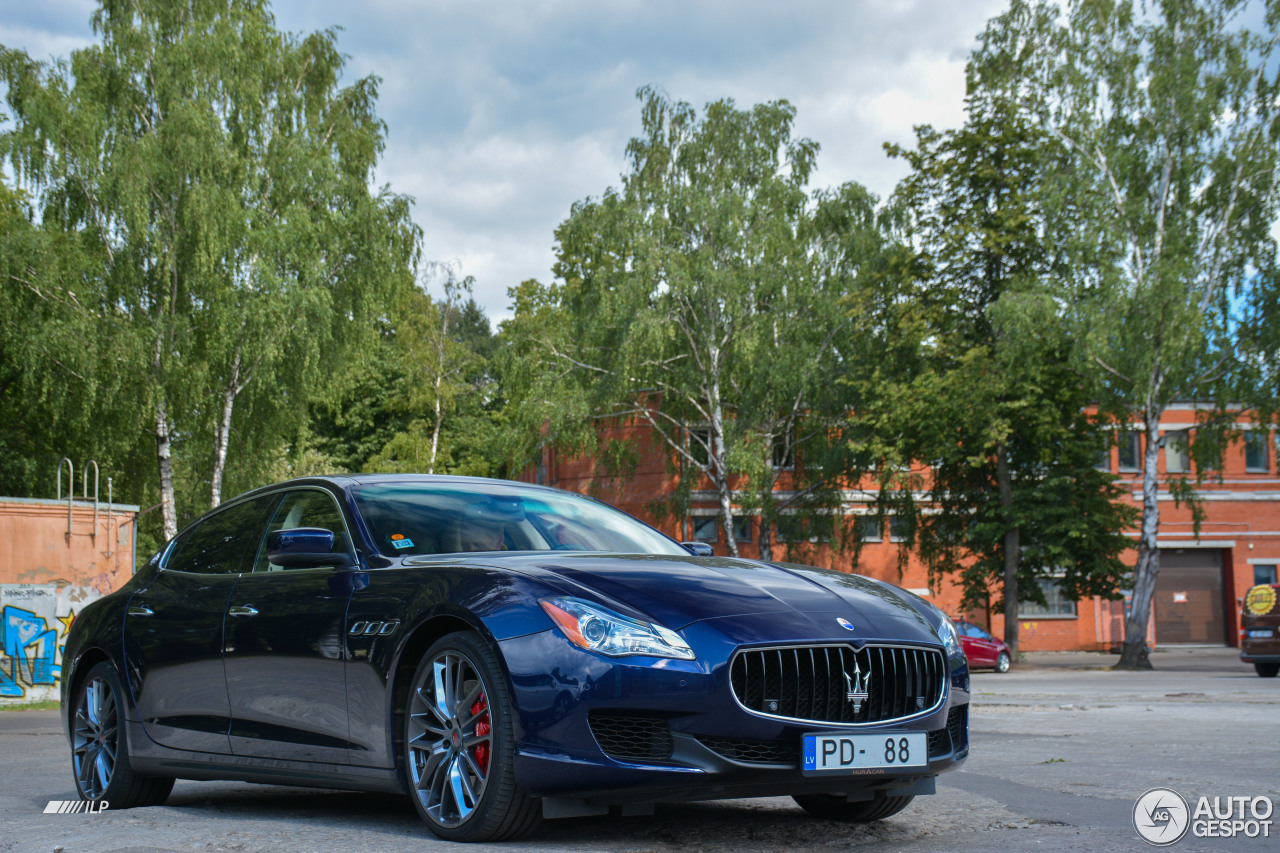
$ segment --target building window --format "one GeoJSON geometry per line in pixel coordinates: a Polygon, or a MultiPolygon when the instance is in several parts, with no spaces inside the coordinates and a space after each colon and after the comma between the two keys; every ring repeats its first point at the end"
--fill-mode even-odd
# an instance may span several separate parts
{"type": "Polygon", "coordinates": [[[751,516],[735,516],[733,522],[733,527],[735,540],[739,542],[750,542],[752,538],[751,531],[751,516]]]}
{"type": "Polygon", "coordinates": [[[911,520],[910,516],[896,515],[889,516],[889,525],[890,541],[895,542],[901,542],[907,539],[911,531],[911,520]]]}
{"type": "Polygon", "coordinates": [[[1247,430],[1244,435],[1246,467],[1246,471],[1265,473],[1270,471],[1269,448],[1269,430],[1263,429],[1247,430]]]}
{"type": "Polygon", "coordinates": [[[1099,451],[1098,457],[1095,466],[1098,471],[1111,472],[1111,452],[1109,446],[1099,451]]]}
{"type": "Polygon", "coordinates": [[[708,466],[711,458],[712,438],[712,432],[710,428],[687,428],[687,445],[689,454],[694,460],[696,464],[704,468],[708,466]]]}
{"type": "Polygon", "coordinates": [[[1121,472],[1134,472],[1140,469],[1141,454],[1140,449],[1140,434],[1135,431],[1125,431],[1120,434],[1118,442],[1118,467],[1121,472]]]}
{"type": "Polygon", "coordinates": [[[716,543],[719,537],[719,521],[718,516],[696,516],[692,518],[694,540],[699,542],[716,543]]]}
{"type": "Polygon", "coordinates": [[[771,463],[773,468],[785,470],[795,469],[795,449],[794,442],[790,436],[778,436],[773,439],[771,451],[771,463]]]}
{"type": "Polygon", "coordinates": [[[856,529],[859,539],[864,542],[883,542],[883,529],[881,516],[875,515],[863,515],[856,517],[856,529]]]}
{"type": "Polygon", "coordinates": [[[1274,564],[1254,564],[1253,568],[1254,578],[1254,585],[1267,585],[1277,583],[1277,566],[1274,564]]]}
{"type": "Polygon", "coordinates": [[[1188,456],[1185,435],[1175,433],[1167,435],[1165,448],[1166,460],[1166,469],[1168,473],[1185,473],[1189,471],[1188,456]]]}
{"type": "Polygon", "coordinates": [[[812,517],[797,515],[783,515],[778,518],[777,527],[777,541],[784,543],[791,543],[807,541],[811,543],[828,542],[832,537],[833,521],[831,517],[821,515],[812,517]]]}
{"type": "Polygon", "coordinates": [[[1077,616],[1076,602],[1064,596],[1056,578],[1039,578],[1038,582],[1046,601],[1046,606],[1033,602],[1021,602],[1019,606],[1019,618],[1041,616],[1077,616]]]}

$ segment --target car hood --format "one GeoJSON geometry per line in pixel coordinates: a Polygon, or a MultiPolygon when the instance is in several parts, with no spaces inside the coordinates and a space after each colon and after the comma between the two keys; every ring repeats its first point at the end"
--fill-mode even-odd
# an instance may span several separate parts
{"type": "Polygon", "coordinates": [[[930,606],[910,593],[866,577],[805,566],[720,557],[540,553],[502,558],[501,566],[538,577],[572,594],[596,598],[677,631],[694,622],[757,614],[771,614],[770,618],[744,621],[784,625],[790,635],[832,636],[834,631],[844,632],[835,619],[842,617],[853,622],[860,633],[899,635],[910,626],[910,633],[937,639],[921,609],[930,606]]]}

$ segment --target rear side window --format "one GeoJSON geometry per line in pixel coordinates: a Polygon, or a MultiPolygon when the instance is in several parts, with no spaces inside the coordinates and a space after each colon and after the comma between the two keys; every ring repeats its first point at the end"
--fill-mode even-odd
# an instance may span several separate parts
{"type": "Polygon", "coordinates": [[[234,505],[209,516],[184,533],[177,543],[166,567],[171,570],[204,574],[230,574],[248,570],[247,566],[242,567],[248,550],[256,544],[261,533],[264,517],[279,496],[271,495],[234,505]]]}

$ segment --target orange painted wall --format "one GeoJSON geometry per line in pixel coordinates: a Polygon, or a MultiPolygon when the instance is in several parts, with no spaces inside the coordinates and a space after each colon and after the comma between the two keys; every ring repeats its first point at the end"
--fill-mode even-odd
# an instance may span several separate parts
{"type": "Polygon", "coordinates": [[[115,504],[109,514],[105,502],[99,505],[95,537],[89,534],[95,530],[93,504],[77,501],[72,510],[72,534],[68,536],[68,507],[65,501],[0,498],[0,583],[48,584],[65,583],[92,589],[101,594],[112,592],[129,580],[133,573],[135,522],[138,506],[115,504]]]}

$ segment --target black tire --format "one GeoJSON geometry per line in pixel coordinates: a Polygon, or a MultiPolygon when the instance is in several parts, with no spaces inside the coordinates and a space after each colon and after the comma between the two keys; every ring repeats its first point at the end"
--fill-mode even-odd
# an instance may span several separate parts
{"type": "Polygon", "coordinates": [[[533,831],[541,821],[541,801],[521,791],[515,783],[513,717],[510,693],[494,652],[477,634],[459,631],[441,638],[428,649],[412,680],[405,714],[404,758],[408,783],[416,811],[433,833],[443,839],[462,842],[485,842],[517,839],[533,831]],[[444,701],[437,704],[437,694],[444,694],[444,701]]]}
{"type": "Polygon", "coordinates": [[[868,823],[888,818],[902,811],[913,801],[914,796],[887,797],[849,803],[843,795],[816,794],[818,795],[793,795],[794,801],[812,816],[824,819],[856,823],[868,823]]]}
{"type": "Polygon", "coordinates": [[[80,799],[95,803],[103,803],[112,810],[164,804],[176,780],[170,777],[150,777],[136,773],[130,765],[127,728],[123,724],[123,690],[115,666],[103,660],[90,669],[78,691],[70,717],[72,748],[72,767],[80,799]]]}
{"type": "Polygon", "coordinates": [[[995,671],[998,673],[1007,673],[1011,666],[1011,658],[1008,652],[1000,652],[995,667],[995,671]]]}
{"type": "Polygon", "coordinates": [[[1266,678],[1275,678],[1280,671],[1280,663],[1254,663],[1255,669],[1259,677],[1266,678]]]}

